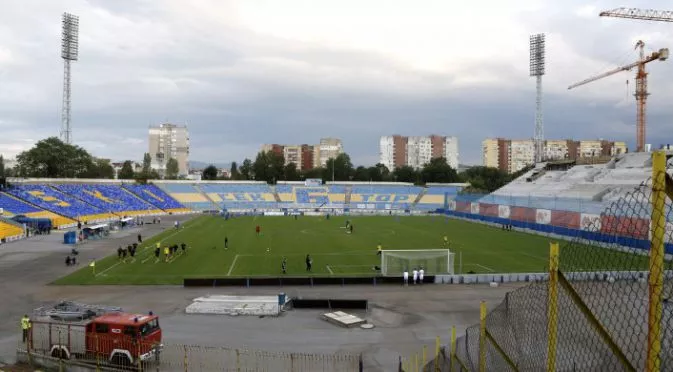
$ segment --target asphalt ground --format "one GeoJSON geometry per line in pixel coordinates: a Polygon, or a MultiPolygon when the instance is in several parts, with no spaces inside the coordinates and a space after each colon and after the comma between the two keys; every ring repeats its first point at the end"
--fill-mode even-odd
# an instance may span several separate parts
{"type": "MultiPolygon", "coordinates": [[[[56,286],[51,282],[77,269],[65,266],[64,260],[72,247],[63,244],[63,232],[55,232],[50,235],[32,237],[22,241],[0,245],[0,363],[13,363],[20,338],[19,319],[37,307],[65,300],[122,307],[126,311],[143,313],[151,311],[160,316],[165,344],[170,346],[187,345],[221,346],[275,352],[314,353],[363,353],[366,371],[387,371],[396,368],[399,355],[408,356],[421,351],[424,344],[433,351],[436,336],[440,336],[443,344],[448,343],[451,326],[456,325],[459,336],[469,326],[479,322],[479,304],[482,299],[493,308],[504,299],[505,294],[523,284],[505,284],[495,288],[484,285],[358,286],[222,288],[185,288],[178,286],[56,286]],[[309,298],[364,299],[369,301],[369,310],[361,315],[376,327],[370,330],[339,328],[320,319],[321,311],[309,310],[291,310],[278,317],[236,317],[209,315],[187,315],[184,310],[194,298],[209,294],[236,295],[275,295],[282,291],[293,297],[309,298]]],[[[173,220],[186,221],[190,216],[162,217],[162,225],[146,225],[114,233],[107,239],[85,243],[79,246],[79,266],[109,254],[115,254],[117,246],[134,242],[138,233],[147,238],[173,226],[173,220]]]]}

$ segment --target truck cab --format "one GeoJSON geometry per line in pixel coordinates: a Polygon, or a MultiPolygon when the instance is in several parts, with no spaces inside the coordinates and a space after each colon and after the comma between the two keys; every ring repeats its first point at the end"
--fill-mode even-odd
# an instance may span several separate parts
{"type": "Polygon", "coordinates": [[[86,350],[99,358],[102,357],[114,364],[123,365],[131,365],[158,358],[161,347],[162,334],[158,317],[152,313],[148,315],[123,313],[108,313],[93,319],[86,327],[86,350]]]}

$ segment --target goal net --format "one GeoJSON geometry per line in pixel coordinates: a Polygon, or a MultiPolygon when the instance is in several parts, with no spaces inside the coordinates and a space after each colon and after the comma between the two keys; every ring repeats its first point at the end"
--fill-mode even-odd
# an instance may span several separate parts
{"type": "Polygon", "coordinates": [[[381,250],[381,273],[385,276],[401,276],[405,270],[411,271],[415,268],[419,269],[422,267],[426,275],[447,274],[454,274],[454,260],[455,254],[448,249],[420,249],[416,250],[381,250]]]}

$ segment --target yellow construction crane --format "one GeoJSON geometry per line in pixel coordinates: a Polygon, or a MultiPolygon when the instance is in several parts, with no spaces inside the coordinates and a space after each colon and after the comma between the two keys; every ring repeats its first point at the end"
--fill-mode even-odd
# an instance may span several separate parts
{"type": "Polygon", "coordinates": [[[653,52],[650,56],[645,56],[644,49],[644,42],[639,40],[636,44],[636,49],[640,48],[640,57],[638,61],[612,70],[576,83],[567,88],[572,89],[617,73],[623,71],[629,71],[635,67],[639,68],[636,75],[636,90],[635,95],[637,102],[637,147],[636,152],[644,152],[646,132],[646,121],[645,117],[646,107],[646,102],[648,94],[647,89],[647,73],[645,69],[645,64],[657,60],[663,61],[667,59],[669,55],[669,51],[666,47],[661,49],[657,52],[653,52]]]}

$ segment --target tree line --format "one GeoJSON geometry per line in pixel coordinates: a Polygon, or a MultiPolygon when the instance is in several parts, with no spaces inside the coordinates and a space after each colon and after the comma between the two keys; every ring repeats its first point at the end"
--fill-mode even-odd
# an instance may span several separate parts
{"type": "MultiPolygon", "coordinates": [[[[231,165],[229,178],[218,177],[219,171],[214,165],[210,165],[203,170],[201,179],[208,180],[222,179],[263,181],[274,184],[280,181],[300,181],[313,178],[328,181],[405,182],[420,185],[428,183],[470,183],[469,192],[491,192],[503,186],[527,170],[510,175],[497,169],[479,166],[470,168],[460,174],[448,164],[445,158],[435,158],[418,170],[407,165],[391,170],[381,163],[369,167],[361,166],[354,166],[348,154],[343,153],[327,161],[325,166],[303,171],[294,163],[285,164],[283,156],[270,151],[258,153],[254,161],[246,158],[239,166],[235,161],[231,165]]],[[[0,155],[0,177],[79,178],[108,179],[114,178],[114,169],[108,160],[95,158],[84,149],[78,146],[67,144],[54,136],[40,141],[32,148],[19,154],[16,159],[18,164],[13,168],[6,170],[0,155]]],[[[124,162],[116,178],[143,181],[160,178],[159,174],[151,168],[151,155],[145,152],[140,170],[136,172],[132,161],[124,162]]],[[[177,179],[179,171],[177,159],[168,159],[164,179],[177,179]]]]}
{"type": "Polygon", "coordinates": [[[394,182],[404,182],[422,185],[429,183],[470,183],[469,192],[491,192],[503,186],[527,170],[511,175],[498,169],[480,166],[472,167],[460,174],[447,163],[446,159],[442,157],[433,159],[418,170],[410,166],[404,166],[391,170],[381,163],[368,167],[362,166],[354,167],[348,154],[344,153],[340,154],[335,158],[327,161],[325,166],[301,171],[296,163],[285,164],[284,158],[279,154],[270,151],[258,153],[255,160],[245,159],[240,166],[235,162],[231,163],[230,177],[218,177],[218,170],[214,165],[210,165],[203,170],[201,179],[208,180],[224,179],[237,180],[249,180],[264,181],[271,184],[275,184],[279,181],[300,181],[313,178],[328,181],[394,182]]]}
{"type": "MultiPolygon", "coordinates": [[[[94,157],[82,147],[65,143],[56,137],[50,137],[36,143],[32,148],[17,155],[16,164],[13,168],[5,168],[4,162],[0,156],[0,178],[5,177],[65,178],[115,179],[115,171],[109,160],[94,157]]],[[[132,179],[143,180],[160,178],[159,174],[151,168],[151,157],[149,153],[145,153],[141,170],[136,172],[132,161],[125,161],[116,178],[123,179],[132,179]]],[[[167,163],[165,178],[177,180],[179,171],[177,160],[170,158],[167,163]]]]}

